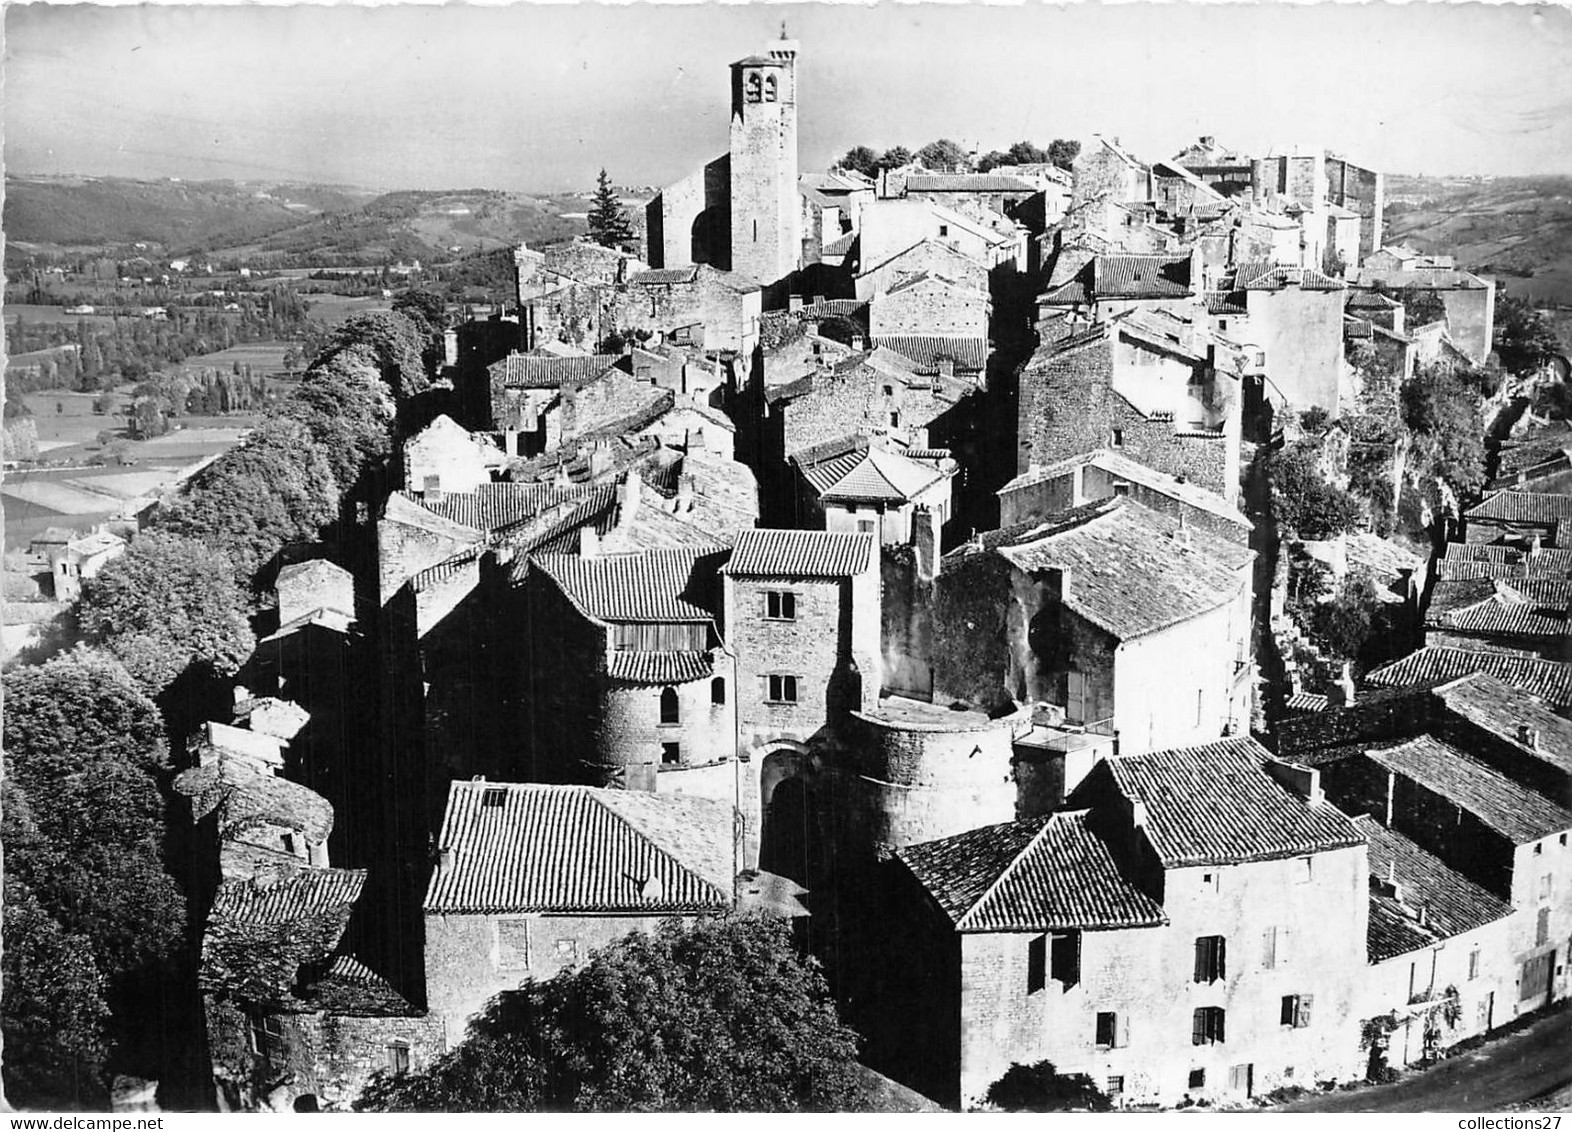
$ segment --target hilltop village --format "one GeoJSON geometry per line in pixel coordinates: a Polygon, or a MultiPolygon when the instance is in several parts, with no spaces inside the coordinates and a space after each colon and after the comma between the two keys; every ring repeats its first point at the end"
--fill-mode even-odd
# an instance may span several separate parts
{"type": "MultiPolygon", "coordinates": [[[[365,554],[291,561],[275,577],[276,624],[241,671],[233,710],[200,726],[178,779],[207,884],[196,894],[207,1051],[221,1104],[234,1108],[347,1108],[375,1073],[428,1068],[496,992],[579,965],[594,948],[664,920],[748,911],[791,920],[824,968],[868,1065],[946,1106],[972,1106],[1015,1063],[1086,1074],[1117,1106],[1228,1102],[1421,1061],[1566,995],[1572,930],[1571,478],[1566,449],[1539,439],[1508,447],[1479,496],[1436,505],[1431,556],[1360,523],[1322,538],[1279,539],[1262,470],[1266,455],[1311,436],[1328,483],[1346,482],[1361,441],[1340,425],[1383,375],[1399,385],[1421,367],[1481,365],[1493,349],[1494,283],[1383,238],[1383,174],[1319,149],[1237,154],[1210,136],[1155,162],[1094,136],[1071,162],[950,170],[799,170],[797,43],[783,39],[731,65],[729,148],[648,203],[644,249],[576,242],[516,250],[517,303],[447,331],[434,410],[401,440],[386,489],[354,516],[365,554]],[[1350,575],[1374,587],[1401,651],[1359,677],[1297,638],[1288,603],[1327,601],[1350,575]]],[[[71,542],[49,556],[67,590],[106,550],[71,542]]]]}

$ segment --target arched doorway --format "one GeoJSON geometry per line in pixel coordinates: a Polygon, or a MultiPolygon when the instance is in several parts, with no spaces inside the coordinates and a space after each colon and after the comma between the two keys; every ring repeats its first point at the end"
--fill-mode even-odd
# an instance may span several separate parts
{"type": "Polygon", "coordinates": [[[809,782],[810,763],[806,750],[795,744],[769,752],[763,759],[760,774],[760,809],[761,825],[759,864],[761,870],[789,878],[807,887],[811,873],[811,860],[817,856],[816,833],[809,782]]]}

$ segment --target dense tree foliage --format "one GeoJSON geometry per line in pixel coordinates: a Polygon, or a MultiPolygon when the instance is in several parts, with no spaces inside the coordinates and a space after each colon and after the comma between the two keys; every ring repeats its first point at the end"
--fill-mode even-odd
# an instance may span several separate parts
{"type": "Polygon", "coordinates": [[[584,1111],[801,1111],[843,1109],[855,1090],[855,1035],[839,1021],[816,963],[798,956],[784,922],[738,916],[686,926],[671,921],[652,934],[636,933],[596,953],[583,968],[497,996],[458,1046],[425,1073],[377,1080],[356,1107],[372,1111],[454,1111],[564,1109],[584,1111]]]}
{"type": "Polygon", "coordinates": [[[425,329],[404,314],[395,311],[367,313],[345,321],[323,345],[322,354],[342,348],[360,345],[368,347],[374,352],[382,376],[399,404],[428,388],[429,382],[426,361],[430,341],[425,329]]]}
{"type": "Polygon", "coordinates": [[[1101,1112],[1111,1109],[1111,1103],[1087,1074],[1060,1074],[1052,1063],[1045,1060],[1029,1066],[1016,1063],[998,1080],[990,1085],[986,1098],[989,1103],[1008,1111],[1042,1112],[1071,1110],[1101,1112]]]}
{"type": "Polygon", "coordinates": [[[1495,311],[1494,348],[1504,369],[1514,374],[1536,370],[1554,355],[1566,352],[1549,320],[1525,300],[1503,294],[1498,297],[1495,311]]]}
{"type": "Polygon", "coordinates": [[[280,406],[280,415],[296,420],[307,428],[328,459],[339,487],[347,491],[354,487],[368,468],[379,465],[391,452],[391,429],[396,411],[389,387],[380,378],[378,355],[366,344],[337,348],[312,365],[287,401],[280,406]]]}
{"type": "Polygon", "coordinates": [[[1483,484],[1485,467],[1484,426],[1480,397],[1481,374],[1464,367],[1437,365],[1422,368],[1402,386],[1400,397],[1403,422],[1413,438],[1413,451],[1429,474],[1446,481],[1459,493],[1471,492],[1483,484]]]}
{"type": "Polygon", "coordinates": [[[219,677],[234,674],[254,647],[244,592],[236,583],[233,565],[223,553],[202,542],[150,530],[139,537],[125,554],[105,566],[96,577],[86,580],[76,614],[85,640],[112,653],[151,696],[160,694],[193,665],[219,677]]]}
{"type": "Polygon", "coordinates": [[[1361,512],[1357,501],[1345,491],[1325,481],[1317,468],[1317,449],[1313,443],[1298,442],[1268,456],[1267,470],[1271,489],[1274,514],[1280,526],[1302,538],[1316,540],[1330,538],[1355,528],[1361,521],[1361,512]]]}
{"type": "Polygon", "coordinates": [[[867,145],[858,145],[849,150],[839,161],[839,168],[857,172],[869,177],[876,177],[879,170],[879,155],[867,145]]]}
{"type": "Polygon", "coordinates": [[[1437,292],[1433,289],[1410,284],[1397,291],[1392,297],[1403,305],[1404,325],[1408,328],[1416,328],[1445,320],[1447,316],[1444,303],[1437,292]]]}
{"type": "Polygon", "coordinates": [[[419,322],[428,333],[439,333],[446,327],[446,303],[441,295],[423,288],[410,288],[398,294],[392,302],[392,310],[419,322]]]}
{"type": "Polygon", "coordinates": [[[1025,140],[1014,143],[1005,151],[991,151],[977,161],[978,172],[987,172],[1000,166],[1050,163],[1068,171],[1080,149],[1080,142],[1067,139],[1055,139],[1046,149],[1040,148],[1033,143],[1025,140]]]}
{"type": "Polygon", "coordinates": [[[587,218],[587,224],[590,236],[596,243],[609,248],[619,248],[631,241],[633,237],[632,227],[626,212],[610,182],[607,172],[603,167],[598,176],[597,186],[587,218]]]}
{"type": "Polygon", "coordinates": [[[886,150],[882,153],[877,163],[879,169],[886,170],[902,168],[912,162],[913,156],[910,150],[903,146],[898,145],[886,150]]]}
{"type": "Polygon", "coordinates": [[[157,516],[157,528],[204,542],[227,555],[243,578],[251,578],[287,544],[316,541],[321,529],[337,517],[339,488],[326,454],[305,424],[279,415],[264,422],[240,444],[193,478],[186,492],[172,500],[157,516]]]}
{"type": "Polygon", "coordinates": [[[967,151],[958,143],[948,138],[941,138],[921,147],[916,153],[916,158],[926,169],[942,172],[963,172],[969,167],[967,151]]]}

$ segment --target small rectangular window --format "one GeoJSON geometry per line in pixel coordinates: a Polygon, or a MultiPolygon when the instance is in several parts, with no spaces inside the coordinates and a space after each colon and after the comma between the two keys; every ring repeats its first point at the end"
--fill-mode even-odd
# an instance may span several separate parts
{"type": "Polygon", "coordinates": [[[1224,1010],[1219,1007],[1203,1007],[1194,1010],[1192,1025],[1192,1041],[1193,1045],[1220,1044],[1225,1041],[1225,1019],[1224,1010]]]}
{"type": "Polygon", "coordinates": [[[408,1073],[411,1067],[409,1046],[402,1043],[391,1043],[386,1048],[386,1066],[390,1074],[397,1075],[408,1073]]]}
{"type": "Polygon", "coordinates": [[[663,742],[661,746],[662,750],[662,765],[668,766],[679,765],[681,760],[680,742],[663,742]]]}
{"type": "Polygon", "coordinates": [[[1131,483],[1120,481],[1113,484],[1113,495],[1116,497],[1126,497],[1130,495],[1131,489],[1131,483]]]}
{"type": "Polygon", "coordinates": [[[1206,1083],[1206,1073],[1204,1069],[1193,1069],[1189,1072],[1187,1088],[1196,1089],[1204,1088],[1206,1083]]]}
{"type": "Polygon", "coordinates": [[[895,391],[893,385],[887,384],[883,386],[883,395],[887,397],[893,397],[895,391]]]}
{"type": "Polygon", "coordinates": [[[891,412],[889,415],[890,428],[899,427],[900,423],[900,414],[897,412],[891,412]]]}
{"type": "Polygon", "coordinates": [[[1226,978],[1226,947],[1224,937],[1218,936],[1197,937],[1195,945],[1194,981],[1211,983],[1226,978]]]}
{"type": "Polygon", "coordinates": [[[946,224],[941,224],[939,227],[938,233],[940,237],[946,237],[949,233],[949,226],[946,224]]]}
{"type": "Polygon", "coordinates": [[[579,941],[575,939],[557,939],[555,943],[555,956],[560,963],[567,965],[572,965],[577,963],[579,956],[579,941]]]}
{"type": "Polygon", "coordinates": [[[1080,960],[1081,940],[1079,931],[1063,932],[1051,935],[1050,972],[1052,978],[1061,983],[1067,988],[1078,984],[1080,980],[1080,960]]]}
{"type": "Polygon", "coordinates": [[[1107,1082],[1106,1095],[1111,1099],[1121,1097],[1124,1091],[1124,1084],[1125,1078],[1121,1075],[1107,1077],[1107,1082]]]}
{"type": "Polygon", "coordinates": [[[1309,1026],[1313,996],[1305,995],[1289,995],[1281,998],[1280,1024],[1292,1028],[1304,1028],[1309,1026]]]}
{"type": "Polygon", "coordinates": [[[285,853],[293,855],[295,852],[295,842],[293,834],[286,832],[281,835],[282,848],[285,853]]]}
{"type": "Polygon", "coordinates": [[[772,674],[767,677],[767,698],[769,702],[795,704],[798,696],[797,679],[796,675],[778,675],[772,674]]]}
{"type": "Polygon", "coordinates": [[[857,529],[859,533],[870,534],[874,532],[875,524],[873,520],[857,520],[857,529]]]}
{"type": "Polygon", "coordinates": [[[1115,1048],[1119,1045],[1118,1024],[1118,1015],[1113,1012],[1099,1012],[1096,1017],[1096,1044],[1099,1048],[1108,1049],[1115,1048]]]}
{"type": "Polygon", "coordinates": [[[765,615],[768,620],[796,620],[795,601],[796,596],[793,592],[780,591],[766,591],[766,611],[765,615]]]}
{"type": "Polygon", "coordinates": [[[1122,447],[1124,442],[1124,433],[1122,428],[1115,428],[1111,430],[1110,442],[1110,446],[1116,448],[1122,447]]]}
{"type": "Polygon", "coordinates": [[[1481,953],[1479,947],[1474,947],[1469,954],[1467,979],[1471,981],[1476,979],[1479,973],[1480,959],[1481,953]]]}
{"type": "Polygon", "coordinates": [[[504,788],[488,788],[483,791],[482,808],[496,808],[505,806],[508,791],[504,788]]]}
{"type": "Polygon", "coordinates": [[[1306,857],[1296,860],[1294,867],[1294,880],[1296,884],[1310,883],[1313,879],[1313,858],[1306,857]]]}

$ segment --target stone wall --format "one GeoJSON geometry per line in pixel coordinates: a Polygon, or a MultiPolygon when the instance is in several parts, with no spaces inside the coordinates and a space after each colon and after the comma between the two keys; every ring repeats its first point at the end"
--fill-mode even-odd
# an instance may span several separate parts
{"type": "Polygon", "coordinates": [[[772,48],[773,63],[733,67],[730,130],[731,267],[768,286],[797,270],[801,254],[801,209],[797,186],[798,166],[795,49],[772,48]],[[760,83],[760,98],[753,101],[749,84],[760,83]],[[789,50],[792,58],[779,58],[777,51],[789,50]]]}
{"type": "Polygon", "coordinates": [[[1340,158],[1330,157],[1326,160],[1327,198],[1333,202],[1359,213],[1358,255],[1360,260],[1381,247],[1384,236],[1384,173],[1364,168],[1340,158]]]}
{"type": "Polygon", "coordinates": [[[1316,405],[1337,416],[1348,407],[1343,404],[1343,290],[1311,291],[1288,285],[1280,290],[1250,290],[1245,293],[1249,312],[1248,341],[1263,348],[1266,356],[1266,374],[1271,386],[1299,411],[1316,405]]]}
{"type": "Polygon", "coordinates": [[[942,280],[931,278],[874,297],[869,307],[870,333],[875,337],[906,335],[934,335],[986,339],[988,335],[990,304],[986,291],[978,291],[964,285],[952,285],[942,280]]]}
{"type": "Polygon", "coordinates": [[[1495,285],[1493,280],[1484,280],[1484,287],[1455,288],[1438,290],[1434,293],[1442,302],[1446,315],[1448,337],[1476,364],[1482,364],[1493,348],[1495,285]]]}

